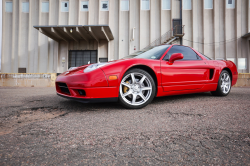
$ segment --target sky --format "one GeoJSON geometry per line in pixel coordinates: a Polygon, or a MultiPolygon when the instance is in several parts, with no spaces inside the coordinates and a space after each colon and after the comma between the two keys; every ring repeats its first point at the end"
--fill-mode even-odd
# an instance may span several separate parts
{"type": "Polygon", "coordinates": [[[2,45],[2,0],[0,0],[0,72],[1,70],[1,56],[2,50],[1,52],[2,47],[1,49],[2,45]]]}

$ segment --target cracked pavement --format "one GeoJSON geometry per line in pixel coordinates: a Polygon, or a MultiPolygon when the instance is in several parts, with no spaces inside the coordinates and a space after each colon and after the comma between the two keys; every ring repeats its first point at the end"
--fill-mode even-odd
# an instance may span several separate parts
{"type": "Polygon", "coordinates": [[[153,102],[143,109],[133,110],[124,109],[119,103],[108,103],[84,104],[62,98],[56,95],[54,88],[18,88],[0,87],[0,165],[250,165],[250,88],[232,88],[231,93],[226,97],[214,97],[209,93],[205,93],[163,97],[154,99],[153,102]]]}

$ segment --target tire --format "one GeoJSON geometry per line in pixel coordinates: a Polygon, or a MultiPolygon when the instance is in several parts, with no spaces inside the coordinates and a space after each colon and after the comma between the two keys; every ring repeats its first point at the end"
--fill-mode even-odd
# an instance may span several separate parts
{"type": "Polygon", "coordinates": [[[156,90],[156,86],[154,81],[151,75],[147,72],[141,69],[136,68],[134,69],[128,70],[124,75],[120,83],[119,96],[119,100],[122,105],[126,108],[133,109],[137,109],[142,108],[146,106],[150,103],[151,103],[153,99],[155,96],[156,90]]]}
{"type": "Polygon", "coordinates": [[[217,96],[226,96],[230,93],[231,87],[231,78],[229,73],[227,72],[229,71],[223,70],[220,75],[216,91],[212,91],[212,93],[211,91],[212,95],[217,96]]]}

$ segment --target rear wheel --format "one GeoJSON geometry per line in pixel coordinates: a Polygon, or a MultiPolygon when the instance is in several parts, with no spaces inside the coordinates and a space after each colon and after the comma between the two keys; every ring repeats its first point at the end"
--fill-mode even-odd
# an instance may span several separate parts
{"type": "Polygon", "coordinates": [[[220,75],[216,91],[210,92],[214,95],[219,96],[227,96],[229,93],[231,89],[231,78],[229,73],[227,72],[229,71],[223,70],[220,75]]]}
{"type": "Polygon", "coordinates": [[[144,107],[150,103],[153,99],[155,95],[156,89],[154,81],[150,74],[145,71],[141,69],[133,69],[128,71],[124,74],[124,76],[120,84],[119,96],[119,100],[122,105],[127,108],[137,109],[140,108],[144,107]]]}

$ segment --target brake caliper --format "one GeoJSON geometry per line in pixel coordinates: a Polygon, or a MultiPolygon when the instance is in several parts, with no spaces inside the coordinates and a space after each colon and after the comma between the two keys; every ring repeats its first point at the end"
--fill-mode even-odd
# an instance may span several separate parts
{"type": "MultiPolygon", "coordinates": [[[[127,92],[129,88],[125,86],[123,88],[123,93],[126,93],[127,92]]],[[[130,84],[129,81],[126,81],[127,84],[130,84]]]]}

